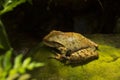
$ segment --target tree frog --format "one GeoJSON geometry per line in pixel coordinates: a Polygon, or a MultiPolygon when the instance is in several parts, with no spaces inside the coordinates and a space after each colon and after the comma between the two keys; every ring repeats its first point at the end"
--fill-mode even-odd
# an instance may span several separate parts
{"type": "Polygon", "coordinates": [[[81,58],[85,58],[85,57],[82,56],[85,55],[86,55],[86,59],[87,59],[88,55],[90,58],[90,55],[97,57],[98,57],[98,53],[96,51],[98,48],[98,44],[97,44],[89,39],[78,33],[72,32],[65,32],[53,30],[54,31],[52,31],[47,35],[43,38],[43,43],[48,46],[56,49],[60,52],[55,54],[57,54],[54,58],[58,60],[62,61],[64,60],[65,62],[74,63],[74,61],[76,62],[78,61],[79,63],[82,59],[81,58]],[[80,56],[78,57],[78,54],[80,56]],[[74,59],[72,58],[75,57],[74,59]],[[81,59],[77,59],[79,58],[80,58],[81,59]]]}

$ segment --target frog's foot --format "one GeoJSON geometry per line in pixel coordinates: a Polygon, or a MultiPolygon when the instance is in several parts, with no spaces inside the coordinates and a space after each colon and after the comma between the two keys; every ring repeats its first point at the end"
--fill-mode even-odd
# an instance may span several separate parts
{"type": "Polygon", "coordinates": [[[63,54],[57,54],[55,57],[57,60],[62,61],[66,60],[66,56],[63,54]]]}
{"type": "Polygon", "coordinates": [[[58,53],[57,52],[55,56],[50,56],[49,59],[55,59],[61,61],[65,59],[66,58],[65,55],[63,55],[58,53]]]}

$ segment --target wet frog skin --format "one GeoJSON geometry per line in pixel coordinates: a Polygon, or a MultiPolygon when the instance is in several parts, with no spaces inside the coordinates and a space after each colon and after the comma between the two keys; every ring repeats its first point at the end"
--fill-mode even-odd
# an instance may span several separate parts
{"type": "Polygon", "coordinates": [[[59,53],[55,53],[57,54],[54,58],[61,61],[65,61],[66,64],[66,62],[69,63],[75,63],[79,62],[78,63],[82,61],[86,61],[88,59],[92,57],[92,58],[96,57],[94,58],[98,58],[98,53],[96,51],[98,47],[98,45],[92,41],[82,35],[78,33],[72,32],[65,32],[53,30],[54,31],[52,31],[47,35],[43,38],[43,43],[48,46],[56,49],[59,50],[59,53]]]}

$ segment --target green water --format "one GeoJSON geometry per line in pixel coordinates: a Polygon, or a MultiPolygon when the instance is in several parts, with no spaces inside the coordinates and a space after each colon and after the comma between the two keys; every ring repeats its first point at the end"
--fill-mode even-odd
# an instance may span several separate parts
{"type": "Polygon", "coordinates": [[[92,40],[99,44],[99,51],[98,49],[99,55],[99,59],[97,60],[92,61],[87,64],[83,65],[79,65],[74,67],[64,65],[64,64],[56,60],[52,59],[48,59],[49,56],[53,56],[53,54],[51,50],[46,47],[41,43],[31,51],[31,54],[30,54],[34,60],[38,61],[43,62],[46,64],[44,67],[35,69],[35,70],[31,72],[32,74],[33,79],[34,77],[38,79],[36,80],[120,80],[120,37],[119,37],[120,35],[93,35],[88,37],[92,39],[92,40]],[[33,52],[35,53],[32,53],[33,52]]]}

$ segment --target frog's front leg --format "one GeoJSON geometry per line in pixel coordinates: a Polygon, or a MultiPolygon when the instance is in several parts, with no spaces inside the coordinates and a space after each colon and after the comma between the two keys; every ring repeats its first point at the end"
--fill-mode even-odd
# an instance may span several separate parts
{"type": "Polygon", "coordinates": [[[49,57],[49,59],[54,59],[58,60],[62,62],[63,62],[68,58],[64,55],[66,54],[62,54],[56,53],[56,55],[54,56],[49,57]]]}
{"type": "Polygon", "coordinates": [[[67,52],[67,48],[63,47],[59,47],[58,49],[61,53],[62,54],[66,54],[67,52]]]}

